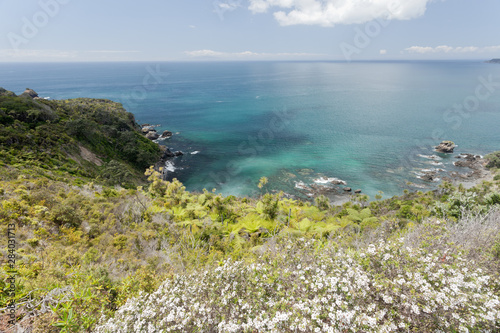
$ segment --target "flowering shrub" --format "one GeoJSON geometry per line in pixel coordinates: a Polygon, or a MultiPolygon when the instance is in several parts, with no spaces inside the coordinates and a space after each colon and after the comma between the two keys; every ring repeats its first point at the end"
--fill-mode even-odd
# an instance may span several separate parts
{"type": "Polygon", "coordinates": [[[131,299],[117,311],[115,317],[102,322],[96,329],[96,333],[113,332],[427,332],[433,331],[454,332],[482,331],[487,332],[498,331],[500,316],[499,283],[498,276],[491,276],[459,256],[447,255],[447,251],[405,247],[405,238],[391,241],[381,241],[358,250],[342,250],[332,244],[314,240],[285,241],[264,247],[260,261],[252,263],[226,260],[218,267],[183,275],[178,275],[164,282],[156,292],[131,299]]]}

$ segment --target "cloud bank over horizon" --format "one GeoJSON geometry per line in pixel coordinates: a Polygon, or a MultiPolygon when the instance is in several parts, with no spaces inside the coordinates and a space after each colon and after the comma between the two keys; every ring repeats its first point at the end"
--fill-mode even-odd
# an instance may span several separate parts
{"type": "Polygon", "coordinates": [[[272,14],[281,26],[299,25],[318,25],[326,27],[331,27],[337,24],[360,24],[368,22],[375,19],[394,20],[408,20],[422,16],[426,12],[427,4],[433,0],[322,0],[250,0],[249,10],[254,13],[265,13],[272,8],[280,8],[272,14]]]}
{"type": "Polygon", "coordinates": [[[413,46],[405,49],[406,52],[411,53],[423,54],[442,53],[483,53],[500,52],[500,45],[495,46],[479,47],[475,46],[457,47],[453,47],[446,45],[441,45],[436,47],[422,46],[413,46]]]}
{"type": "Polygon", "coordinates": [[[212,50],[202,49],[204,50],[187,51],[183,52],[188,56],[194,58],[262,58],[285,57],[307,57],[326,56],[326,54],[302,53],[291,53],[287,52],[279,53],[262,53],[249,51],[237,52],[221,52],[212,50]]]}

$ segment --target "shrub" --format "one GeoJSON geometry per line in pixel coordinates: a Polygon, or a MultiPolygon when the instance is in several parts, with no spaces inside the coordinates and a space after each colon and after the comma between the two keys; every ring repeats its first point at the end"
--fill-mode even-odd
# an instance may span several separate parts
{"type": "Polygon", "coordinates": [[[329,200],[326,196],[322,195],[318,196],[314,199],[314,201],[316,206],[321,210],[328,210],[330,207],[329,200]]]}
{"type": "Polygon", "coordinates": [[[82,219],[79,213],[72,207],[68,205],[61,203],[52,209],[50,213],[50,218],[53,223],[60,227],[64,226],[68,228],[79,227],[82,222],[82,219]]]}
{"type": "Polygon", "coordinates": [[[127,236],[123,235],[117,235],[113,240],[113,246],[121,250],[125,248],[128,240],[127,236]]]}
{"type": "Polygon", "coordinates": [[[403,241],[372,244],[358,251],[343,252],[331,246],[318,252],[319,242],[299,240],[275,245],[274,255],[266,256],[259,262],[249,264],[242,261],[226,260],[216,267],[168,279],[152,295],[142,294],[130,300],[116,312],[116,316],[101,323],[94,332],[163,331],[252,332],[341,332],[421,331],[425,326],[425,331],[484,331],[498,328],[496,322],[500,316],[500,301],[490,277],[481,270],[468,267],[468,263],[442,253],[429,253],[413,248],[403,248],[403,241]]]}
{"type": "Polygon", "coordinates": [[[485,156],[485,158],[488,162],[486,166],[488,168],[500,168],[500,151],[498,151],[489,154],[485,156]]]}

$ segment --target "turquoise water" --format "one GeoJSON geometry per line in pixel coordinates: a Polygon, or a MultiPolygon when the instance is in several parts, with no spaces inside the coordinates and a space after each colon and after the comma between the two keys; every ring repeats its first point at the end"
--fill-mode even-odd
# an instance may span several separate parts
{"type": "Polygon", "coordinates": [[[417,178],[422,169],[440,169],[440,176],[457,169],[453,165],[455,158],[434,153],[432,148],[445,138],[459,145],[455,152],[481,154],[500,149],[500,65],[471,61],[449,62],[268,62],[188,63],[14,64],[0,64],[0,86],[19,93],[27,87],[33,88],[42,96],[57,99],[81,97],[106,98],[122,102],[140,123],[159,124],[158,131],[167,129],[177,134],[163,143],[177,150],[181,150],[187,154],[172,161],[169,176],[179,178],[190,190],[215,189],[225,194],[250,195],[256,192],[259,177],[269,177],[269,188],[303,196],[319,191],[333,197],[342,191],[342,185],[322,187],[320,177],[338,178],[354,189],[359,188],[372,197],[380,190],[388,196],[402,193],[403,189],[432,189],[438,183],[426,183],[417,178]],[[471,111],[453,111],[453,106],[465,102],[471,111]],[[481,86],[480,76],[494,83],[487,87],[481,86]],[[437,159],[424,158],[435,154],[437,159]],[[317,186],[314,192],[310,185],[317,186]]]}

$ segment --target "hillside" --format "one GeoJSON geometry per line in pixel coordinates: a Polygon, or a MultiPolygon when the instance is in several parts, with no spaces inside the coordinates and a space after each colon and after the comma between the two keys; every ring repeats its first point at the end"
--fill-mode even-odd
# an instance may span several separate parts
{"type": "Polygon", "coordinates": [[[406,192],[397,198],[371,200],[363,195],[354,195],[343,206],[332,206],[326,197],[320,195],[310,202],[286,198],[283,193],[268,194],[266,177],[255,185],[262,193],[256,198],[227,197],[205,190],[201,193],[189,193],[178,180],[164,181],[151,166],[161,155],[160,147],[140,135],[133,116],[116,103],[103,100],[79,99],[63,101],[47,101],[0,91],[0,201],[0,232],[9,238],[1,244],[0,303],[3,312],[0,331],[13,332],[20,326],[26,332],[320,332],[435,332],[499,331],[500,327],[500,197],[499,152],[489,155],[489,166],[497,173],[494,180],[470,189],[445,183],[433,192],[406,192]]]}
{"type": "Polygon", "coordinates": [[[132,186],[143,179],[143,170],[155,163],[162,157],[160,148],[142,135],[133,115],[125,110],[120,104],[107,100],[88,99],[82,98],[67,100],[46,100],[38,98],[36,93],[29,89],[19,96],[0,87],[0,165],[7,167],[2,172],[2,176],[7,177],[10,171],[15,176],[13,168],[34,174],[38,173],[54,179],[66,173],[85,179],[89,179],[127,186],[132,186]]]}

